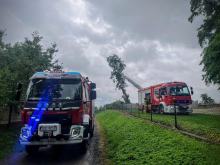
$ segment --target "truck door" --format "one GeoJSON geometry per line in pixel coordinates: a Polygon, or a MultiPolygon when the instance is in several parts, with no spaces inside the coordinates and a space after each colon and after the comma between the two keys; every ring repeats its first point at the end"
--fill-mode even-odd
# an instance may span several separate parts
{"type": "Polygon", "coordinates": [[[89,129],[91,134],[93,133],[92,130],[94,127],[93,113],[92,110],[92,100],[90,98],[90,91],[89,87],[90,88],[88,84],[85,82],[84,85],[84,90],[85,88],[84,92],[85,96],[84,107],[84,115],[88,117],[86,118],[89,118],[89,121],[86,122],[88,122],[87,124],[89,125],[89,129]]]}
{"type": "Polygon", "coordinates": [[[145,102],[146,108],[145,108],[147,112],[150,112],[151,108],[151,98],[150,94],[151,96],[150,91],[149,89],[147,92],[146,90],[145,97],[145,102]]]}
{"type": "Polygon", "coordinates": [[[159,105],[160,101],[159,92],[159,88],[154,88],[154,105],[159,105]]]}
{"type": "Polygon", "coordinates": [[[167,91],[166,87],[163,87],[159,89],[160,97],[160,102],[165,102],[166,104],[167,100],[167,91]]]}
{"type": "Polygon", "coordinates": [[[89,114],[90,110],[90,102],[88,90],[88,85],[85,83],[83,83],[83,108],[84,114],[89,114]]]}

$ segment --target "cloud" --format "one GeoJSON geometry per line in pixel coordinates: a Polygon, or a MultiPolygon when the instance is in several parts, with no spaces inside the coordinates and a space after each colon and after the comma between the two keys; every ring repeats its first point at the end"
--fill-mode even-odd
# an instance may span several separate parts
{"type": "Polygon", "coordinates": [[[162,0],[143,0],[139,1],[127,0],[114,0],[110,1],[94,0],[91,2],[98,8],[104,19],[108,21],[109,23],[119,31],[123,30],[128,32],[134,38],[140,39],[144,39],[159,40],[163,42],[175,43],[184,44],[191,47],[198,47],[195,29],[201,24],[201,20],[196,20],[195,24],[190,24],[187,20],[190,15],[190,1],[182,1],[170,0],[166,1],[162,0]]]}
{"type": "MultiPolygon", "coordinates": [[[[219,102],[220,95],[215,86],[211,86],[207,87],[202,80],[202,66],[198,65],[201,59],[200,55],[201,51],[197,42],[196,33],[196,29],[202,21],[198,20],[192,24],[186,21],[190,14],[189,1],[163,0],[157,0],[153,1],[147,0],[134,1],[130,0],[114,0],[110,1],[92,0],[64,0],[60,1],[46,0],[33,1],[29,0],[2,0],[0,3],[0,29],[7,29],[6,42],[12,42],[21,41],[25,37],[29,37],[32,32],[37,30],[44,37],[43,43],[46,47],[52,42],[56,42],[59,49],[58,58],[63,64],[65,69],[79,71],[86,76],[97,83],[97,89],[98,95],[97,104],[102,105],[121,98],[121,92],[115,89],[115,86],[110,78],[111,70],[106,61],[106,57],[113,54],[117,54],[123,59],[127,66],[125,73],[137,82],[144,87],[158,83],[177,80],[185,82],[194,87],[195,91],[194,99],[199,99],[200,93],[207,93],[219,102]]],[[[137,89],[128,83],[128,91],[133,102],[137,102],[137,89]]]]}

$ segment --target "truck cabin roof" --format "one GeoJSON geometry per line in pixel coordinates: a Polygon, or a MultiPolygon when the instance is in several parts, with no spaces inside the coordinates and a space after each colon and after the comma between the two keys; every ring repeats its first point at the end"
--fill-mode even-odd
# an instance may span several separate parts
{"type": "Polygon", "coordinates": [[[153,87],[153,88],[160,87],[167,87],[175,85],[179,84],[178,85],[182,84],[180,85],[186,85],[186,83],[184,82],[179,82],[176,81],[172,82],[168,82],[155,85],[150,86],[137,91],[141,92],[139,91],[144,91],[153,87]]]}
{"type": "Polygon", "coordinates": [[[71,78],[75,79],[73,78],[79,79],[83,78],[81,74],[78,72],[37,72],[29,79],[42,79],[40,78],[45,79],[73,79],[71,78]]]}

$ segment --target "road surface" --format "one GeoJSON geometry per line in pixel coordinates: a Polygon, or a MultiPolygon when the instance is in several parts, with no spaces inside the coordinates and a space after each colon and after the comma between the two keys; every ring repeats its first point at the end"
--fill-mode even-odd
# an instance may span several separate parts
{"type": "Polygon", "coordinates": [[[211,108],[202,108],[198,109],[200,108],[193,109],[193,113],[208,114],[216,115],[220,115],[220,107],[215,107],[211,108]]]}
{"type": "Polygon", "coordinates": [[[95,124],[95,129],[93,138],[90,141],[89,147],[87,153],[83,154],[80,154],[79,149],[77,146],[72,147],[74,146],[68,147],[69,146],[59,148],[47,147],[41,148],[39,152],[35,155],[29,155],[24,151],[24,147],[23,147],[18,144],[14,146],[14,152],[6,158],[0,162],[1,165],[48,165],[52,164],[67,165],[75,165],[73,164],[80,165],[96,165],[101,164],[101,153],[99,145],[99,140],[100,136],[99,133],[98,128],[95,124]]]}

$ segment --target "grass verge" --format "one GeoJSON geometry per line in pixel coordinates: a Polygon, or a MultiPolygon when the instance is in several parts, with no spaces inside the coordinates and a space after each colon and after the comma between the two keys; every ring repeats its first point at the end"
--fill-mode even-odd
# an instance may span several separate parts
{"type": "Polygon", "coordinates": [[[213,145],[202,142],[196,140],[172,131],[164,129],[160,127],[151,124],[147,124],[142,121],[144,120],[128,117],[119,112],[113,111],[100,112],[102,113],[97,114],[97,118],[100,124],[104,131],[107,143],[106,145],[108,158],[115,164],[220,164],[220,145],[213,145]]]}
{"type": "Polygon", "coordinates": [[[18,125],[13,125],[9,128],[5,126],[0,126],[0,160],[4,158],[7,155],[12,152],[13,148],[13,147],[17,141],[20,131],[20,126],[18,125]]]}
{"type": "MultiPolygon", "coordinates": [[[[178,125],[180,128],[181,129],[198,135],[203,136],[209,139],[214,142],[220,143],[220,115],[197,114],[191,114],[189,115],[178,115],[177,117],[178,125]]],[[[154,114],[153,115],[153,121],[156,121],[169,126],[174,126],[174,115],[154,114]]],[[[134,110],[128,112],[138,117],[139,117],[150,120],[150,113],[140,112],[134,110]]]]}

